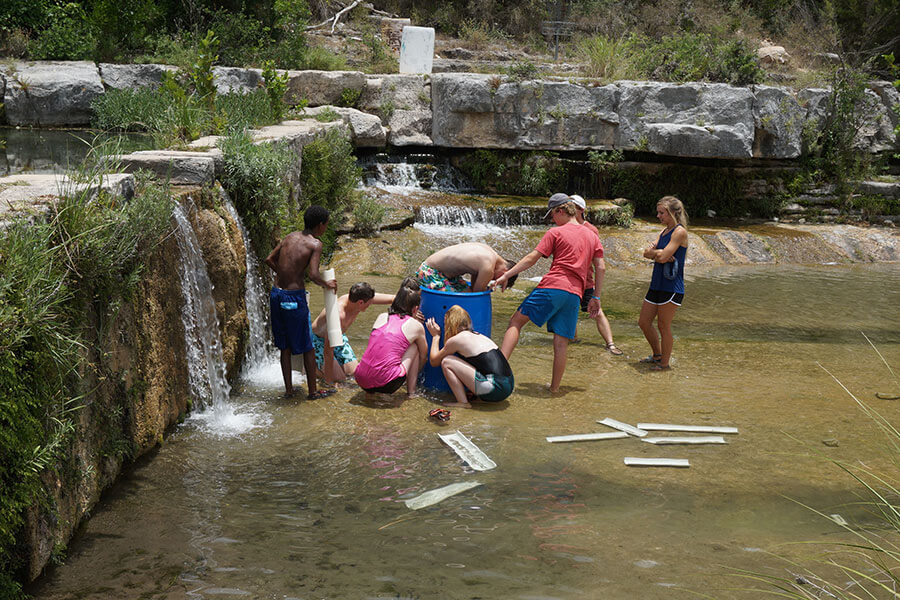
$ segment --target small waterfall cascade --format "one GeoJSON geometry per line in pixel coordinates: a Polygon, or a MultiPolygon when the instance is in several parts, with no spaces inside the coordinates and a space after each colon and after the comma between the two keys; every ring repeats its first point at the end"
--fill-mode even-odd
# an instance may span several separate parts
{"type": "Polygon", "coordinates": [[[260,425],[259,415],[251,413],[236,414],[230,400],[231,387],[226,377],[221,338],[212,292],[212,286],[198,240],[189,220],[187,210],[177,203],[173,212],[176,223],[176,237],[181,255],[179,271],[184,302],[182,310],[182,320],[184,327],[190,389],[196,408],[191,417],[216,435],[233,435],[243,433],[260,425]]]}
{"type": "Polygon", "coordinates": [[[226,192],[222,191],[225,208],[233,218],[239,229],[245,246],[246,277],[245,284],[245,302],[249,327],[249,342],[247,347],[243,370],[245,374],[266,364],[273,362],[275,355],[269,334],[269,321],[268,308],[265,302],[267,291],[259,269],[260,262],[254,252],[250,238],[237,211],[226,192]]]}
{"type": "Polygon", "coordinates": [[[184,302],[182,312],[188,361],[189,379],[192,393],[199,402],[200,408],[210,408],[215,412],[227,403],[231,388],[226,379],[221,339],[212,293],[212,287],[198,241],[190,223],[187,213],[181,205],[175,205],[174,216],[177,224],[176,235],[182,259],[179,266],[184,302]]]}
{"type": "Polygon", "coordinates": [[[363,186],[388,190],[397,193],[416,190],[431,190],[445,192],[463,192],[473,190],[472,186],[458,169],[451,165],[448,159],[431,154],[412,154],[401,156],[380,153],[361,159],[359,163],[363,170],[363,186]]]}
{"type": "Polygon", "coordinates": [[[543,223],[542,217],[545,210],[541,207],[520,206],[504,207],[479,207],[444,205],[418,207],[416,211],[416,222],[425,225],[439,225],[459,227],[466,227],[485,224],[504,227],[517,226],[539,225],[543,223]]]}

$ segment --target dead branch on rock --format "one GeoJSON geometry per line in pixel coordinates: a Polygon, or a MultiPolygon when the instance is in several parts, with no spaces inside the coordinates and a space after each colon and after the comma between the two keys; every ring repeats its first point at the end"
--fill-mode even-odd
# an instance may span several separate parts
{"type": "MultiPolygon", "coordinates": [[[[333,34],[336,26],[341,16],[342,16],[360,4],[361,0],[354,0],[352,3],[339,11],[332,17],[320,23],[305,27],[306,31],[317,29],[326,25],[330,22],[331,24],[331,33],[333,34]]],[[[368,5],[371,11],[371,5],[368,5]]]]}

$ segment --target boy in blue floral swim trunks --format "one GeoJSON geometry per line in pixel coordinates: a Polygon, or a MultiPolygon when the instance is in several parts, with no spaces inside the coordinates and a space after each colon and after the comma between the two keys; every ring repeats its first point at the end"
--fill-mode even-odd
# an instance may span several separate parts
{"type": "MultiPolygon", "coordinates": [[[[358,364],[358,360],[345,333],[342,346],[331,347],[328,339],[325,312],[323,309],[312,324],[313,340],[317,370],[317,375],[323,377],[329,384],[344,381],[346,377],[353,375],[358,364]],[[326,363],[325,357],[330,355],[333,359],[326,363]]],[[[346,332],[358,315],[373,304],[390,305],[395,295],[376,293],[368,283],[360,282],[351,286],[349,293],[339,297],[337,303],[341,324],[341,331],[346,332]]]]}

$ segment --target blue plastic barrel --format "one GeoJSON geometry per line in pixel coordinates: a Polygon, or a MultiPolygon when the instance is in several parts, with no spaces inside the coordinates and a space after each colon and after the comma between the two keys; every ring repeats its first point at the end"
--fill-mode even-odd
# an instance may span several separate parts
{"type": "MultiPolygon", "coordinates": [[[[444,315],[448,308],[454,305],[459,305],[468,312],[471,318],[474,331],[490,337],[492,325],[492,312],[491,291],[472,293],[466,293],[432,290],[421,287],[421,296],[420,309],[427,319],[432,317],[442,327],[441,344],[443,343],[444,315]]],[[[423,374],[423,387],[438,391],[449,391],[449,387],[444,377],[440,367],[432,367],[426,358],[423,374]]],[[[430,350],[431,336],[426,330],[426,340],[430,350]]]]}

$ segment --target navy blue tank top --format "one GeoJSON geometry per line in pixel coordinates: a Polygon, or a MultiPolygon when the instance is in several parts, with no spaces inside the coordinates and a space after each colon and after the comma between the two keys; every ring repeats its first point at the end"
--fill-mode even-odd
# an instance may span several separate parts
{"type": "MultiPolygon", "coordinates": [[[[674,273],[674,278],[670,279],[665,276],[666,263],[662,263],[654,262],[653,271],[650,286],[650,290],[656,290],[684,294],[684,265],[687,247],[683,246],[679,246],[675,252],[674,257],[678,263],[677,268],[674,273]]],[[[666,233],[661,234],[656,245],[656,249],[663,249],[669,244],[672,234],[677,227],[682,225],[676,224],[675,228],[666,233]]],[[[672,266],[668,266],[669,270],[672,270],[672,266]]]]}

